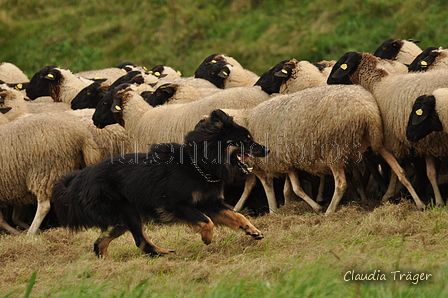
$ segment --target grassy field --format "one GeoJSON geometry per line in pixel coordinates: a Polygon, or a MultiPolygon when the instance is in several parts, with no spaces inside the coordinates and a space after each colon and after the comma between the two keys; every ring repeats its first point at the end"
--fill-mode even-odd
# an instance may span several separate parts
{"type": "Polygon", "coordinates": [[[251,218],[252,222],[265,233],[265,239],[256,242],[247,236],[224,228],[217,228],[213,243],[207,247],[200,241],[200,237],[185,226],[149,224],[146,230],[153,242],[163,247],[176,250],[175,254],[157,258],[145,257],[134,245],[129,233],[111,243],[111,260],[97,259],[91,250],[99,231],[91,230],[74,234],[62,228],[49,229],[35,237],[0,235],[0,297],[446,297],[448,293],[446,281],[448,274],[447,254],[448,236],[447,210],[443,208],[429,209],[423,212],[417,210],[412,202],[405,200],[398,204],[386,204],[367,211],[359,202],[346,203],[335,214],[328,216],[312,214],[305,202],[296,202],[288,208],[282,208],[279,213],[251,218]],[[371,279],[359,281],[360,277],[371,279]]]}
{"type": "Polygon", "coordinates": [[[169,65],[180,70],[187,76],[191,76],[204,58],[211,54],[221,52],[234,57],[245,67],[260,75],[281,60],[294,58],[313,62],[337,59],[347,51],[373,52],[385,39],[396,38],[422,40],[421,47],[438,46],[448,46],[448,12],[443,1],[421,0],[348,0],[336,1],[326,0],[278,1],[244,0],[222,1],[198,0],[159,0],[145,1],[101,0],[95,1],[83,0],[49,1],[41,0],[0,0],[0,39],[1,49],[0,60],[16,64],[30,76],[46,65],[51,64],[70,69],[75,72],[114,66],[126,60],[149,67],[161,64],[169,65]]]}

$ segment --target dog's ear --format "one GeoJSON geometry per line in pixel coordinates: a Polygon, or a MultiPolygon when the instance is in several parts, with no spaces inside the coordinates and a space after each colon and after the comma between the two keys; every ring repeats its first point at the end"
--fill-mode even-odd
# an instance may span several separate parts
{"type": "Polygon", "coordinates": [[[220,109],[217,109],[212,112],[208,118],[213,124],[214,125],[220,128],[225,124],[223,123],[230,122],[228,121],[233,119],[232,118],[220,109]]]}

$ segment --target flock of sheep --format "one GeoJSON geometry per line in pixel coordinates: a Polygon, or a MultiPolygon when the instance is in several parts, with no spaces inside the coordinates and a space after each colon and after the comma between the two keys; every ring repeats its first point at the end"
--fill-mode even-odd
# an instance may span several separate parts
{"type": "Polygon", "coordinates": [[[12,210],[11,222],[28,231],[29,236],[35,234],[51,207],[53,182],[64,173],[93,164],[117,154],[146,151],[153,143],[176,142],[181,143],[186,132],[191,131],[201,119],[215,109],[222,109],[250,131],[256,141],[267,146],[272,152],[265,158],[250,158],[252,172],[246,176],[244,190],[234,209],[238,211],[242,209],[258,178],[263,186],[271,213],[278,210],[278,201],[274,187],[274,178],[284,178],[283,194],[285,207],[296,195],[304,200],[318,213],[323,212],[325,177],[333,176],[335,189],[325,214],[335,212],[349,185],[364,199],[368,185],[381,189],[383,202],[390,199],[404,186],[420,209],[425,209],[425,204],[414,189],[419,186],[421,171],[419,160],[426,161],[426,175],[432,187],[436,204],[442,206],[444,202],[438,186],[437,175],[439,163],[446,156],[448,141],[448,111],[445,107],[448,101],[448,61],[448,50],[433,47],[422,50],[414,41],[391,39],[380,45],[374,54],[351,52],[345,54],[337,61],[323,61],[315,63],[293,59],[281,61],[260,76],[244,68],[234,59],[223,54],[211,54],[197,68],[193,77],[184,77],[169,66],[157,66],[150,70],[130,63],[124,63],[112,68],[78,73],[52,65],[43,67],[30,80],[18,67],[10,63],[0,63],[0,173],[0,227],[12,233],[19,233],[5,219],[1,211],[12,210]],[[30,227],[23,217],[23,206],[37,203],[37,210],[30,227]],[[310,176],[315,187],[305,187],[310,176]]]}

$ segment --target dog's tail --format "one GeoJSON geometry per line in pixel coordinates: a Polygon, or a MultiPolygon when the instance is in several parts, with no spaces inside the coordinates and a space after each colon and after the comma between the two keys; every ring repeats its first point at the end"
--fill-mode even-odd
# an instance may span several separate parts
{"type": "Polygon", "coordinates": [[[60,177],[54,184],[53,189],[53,200],[54,210],[57,217],[61,226],[68,228],[75,231],[78,231],[84,228],[87,228],[86,223],[82,219],[83,216],[78,212],[81,207],[79,205],[79,201],[78,197],[73,195],[69,188],[70,183],[75,179],[80,171],[75,171],[69,172],[60,177]]]}

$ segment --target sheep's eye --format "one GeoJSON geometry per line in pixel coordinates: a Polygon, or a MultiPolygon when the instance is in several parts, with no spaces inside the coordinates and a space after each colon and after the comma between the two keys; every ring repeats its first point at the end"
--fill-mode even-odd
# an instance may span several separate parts
{"type": "Polygon", "coordinates": [[[102,105],[108,105],[110,103],[106,101],[102,103],[104,104],[102,105]]]}

